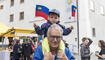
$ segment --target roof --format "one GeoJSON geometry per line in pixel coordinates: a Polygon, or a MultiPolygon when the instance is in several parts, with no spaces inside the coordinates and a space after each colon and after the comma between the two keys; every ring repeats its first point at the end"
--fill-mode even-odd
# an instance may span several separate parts
{"type": "Polygon", "coordinates": [[[4,33],[9,29],[11,28],[7,26],[1,22],[0,23],[0,36],[1,34],[2,33],[4,33]]]}
{"type": "Polygon", "coordinates": [[[1,22],[0,23],[0,36],[7,37],[16,37],[14,36],[19,37],[24,35],[25,36],[38,36],[36,35],[35,34],[35,30],[33,29],[25,28],[13,27],[11,28],[7,26],[1,22]],[[22,34],[15,35],[15,33],[20,33],[22,34]]]}
{"type": "MultiPolygon", "coordinates": [[[[14,36],[19,37],[17,34],[15,36],[15,33],[22,33],[26,36],[26,34],[36,34],[35,33],[34,29],[22,28],[14,27],[10,29],[9,29],[4,33],[1,34],[1,36],[8,37],[16,37],[14,36]]],[[[21,34],[21,36],[22,36],[22,35],[21,34]]],[[[27,35],[27,36],[28,36],[29,35],[27,35]]],[[[35,35],[35,36],[36,36],[37,35],[35,35]]]]}

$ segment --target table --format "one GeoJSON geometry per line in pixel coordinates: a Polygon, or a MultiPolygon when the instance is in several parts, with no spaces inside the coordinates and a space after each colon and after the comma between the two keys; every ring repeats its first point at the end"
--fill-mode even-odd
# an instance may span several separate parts
{"type": "Polygon", "coordinates": [[[7,50],[4,50],[0,51],[0,60],[10,60],[10,52],[7,50]]]}

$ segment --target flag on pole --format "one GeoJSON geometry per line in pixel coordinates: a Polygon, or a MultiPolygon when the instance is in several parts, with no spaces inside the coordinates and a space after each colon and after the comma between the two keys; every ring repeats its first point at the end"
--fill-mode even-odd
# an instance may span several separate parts
{"type": "Polygon", "coordinates": [[[46,7],[42,5],[36,5],[36,12],[35,16],[43,17],[44,19],[48,20],[49,9],[46,7]]]}
{"type": "Polygon", "coordinates": [[[72,17],[75,17],[75,15],[77,7],[73,5],[72,6],[72,17]]]}

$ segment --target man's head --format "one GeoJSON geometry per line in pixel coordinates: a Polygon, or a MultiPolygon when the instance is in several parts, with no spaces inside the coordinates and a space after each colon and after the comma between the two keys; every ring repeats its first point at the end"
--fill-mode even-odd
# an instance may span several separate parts
{"type": "Polygon", "coordinates": [[[59,25],[55,24],[54,24],[50,26],[48,30],[47,35],[48,41],[51,49],[57,49],[59,46],[60,42],[62,39],[63,30],[62,29],[59,25]]]}
{"type": "Polygon", "coordinates": [[[83,44],[86,45],[87,45],[89,41],[88,42],[88,38],[84,37],[82,40],[83,44]]]}
{"type": "Polygon", "coordinates": [[[19,39],[15,39],[17,44],[21,42],[20,41],[19,39]]]}
{"type": "Polygon", "coordinates": [[[49,20],[51,23],[55,23],[59,21],[60,16],[60,12],[58,10],[54,9],[52,9],[49,13],[49,20]]]}

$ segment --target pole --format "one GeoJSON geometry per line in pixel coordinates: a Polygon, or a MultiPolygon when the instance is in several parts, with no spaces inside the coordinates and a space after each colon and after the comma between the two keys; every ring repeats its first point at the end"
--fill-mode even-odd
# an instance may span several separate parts
{"type": "Polygon", "coordinates": [[[77,10],[77,33],[78,45],[78,55],[80,54],[79,51],[79,47],[80,49],[79,44],[80,44],[79,41],[79,18],[78,7],[79,9],[78,4],[78,0],[76,0],[77,10]]]}
{"type": "Polygon", "coordinates": [[[3,46],[4,44],[3,45],[4,40],[2,35],[1,39],[2,41],[2,48],[3,50],[3,46]]]}

